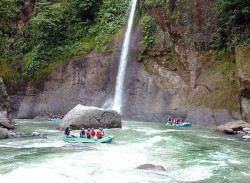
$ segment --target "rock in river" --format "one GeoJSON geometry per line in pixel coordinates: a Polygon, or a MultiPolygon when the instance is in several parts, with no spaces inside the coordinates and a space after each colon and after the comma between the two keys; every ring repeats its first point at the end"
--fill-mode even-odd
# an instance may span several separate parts
{"type": "Polygon", "coordinates": [[[92,128],[101,128],[99,127],[106,128],[121,128],[121,115],[117,112],[113,110],[108,110],[95,107],[85,106],[78,104],[78,105],[68,112],[64,118],[61,122],[58,127],[59,130],[65,130],[66,126],[70,126],[71,129],[92,128]]]}
{"type": "Polygon", "coordinates": [[[152,164],[144,164],[139,166],[135,169],[138,169],[151,170],[155,170],[166,171],[164,167],[162,166],[156,166],[152,164]]]}
{"type": "Polygon", "coordinates": [[[233,130],[229,128],[229,130],[227,127],[225,130],[224,128],[224,132],[225,134],[234,135],[235,134],[234,130],[233,130]]]}
{"type": "Polygon", "coordinates": [[[250,141],[250,135],[246,135],[241,138],[244,140],[250,141]]]}

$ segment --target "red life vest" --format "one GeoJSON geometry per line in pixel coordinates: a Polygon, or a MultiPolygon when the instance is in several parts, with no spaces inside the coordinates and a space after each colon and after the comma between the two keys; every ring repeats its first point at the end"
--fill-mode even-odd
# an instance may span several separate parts
{"type": "Polygon", "coordinates": [[[91,137],[92,135],[94,138],[95,134],[95,131],[92,131],[91,133],[91,137]]]}
{"type": "Polygon", "coordinates": [[[91,135],[89,131],[86,132],[87,138],[91,137],[91,135]]]}
{"type": "Polygon", "coordinates": [[[97,138],[102,138],[102,132],[101,131],[97,131],[97,135],[96,133],[97,138]]]}

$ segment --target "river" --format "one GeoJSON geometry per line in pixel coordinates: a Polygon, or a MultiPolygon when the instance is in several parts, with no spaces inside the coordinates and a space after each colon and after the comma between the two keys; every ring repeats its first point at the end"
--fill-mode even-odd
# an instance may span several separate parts
{"type": "MultiPolygon", "coordinates": [[[[27,183],[32,182],[67,182],[74,183],[85,182],[134,183],[185,182],[219,183],[230,182],[249,182],[250,176],[250,143],[239,140],[237,136],[231,136],[215,133],[213,129],[189,127],[185,128],[174,128],[166,127],[161,123],[125,122],[122,129],[106,129],[105,134],[114,134],[115,140],[109,144],[69,144],[62,142],[61,138],[63,133],[55,129],[58,122],[17,120],[18,127],[16,131],[25,132],[31,132],[36,131],[46,135],[49,139],[30,138],[8,139],[0,141],[0,178],[1,182],[23,182],[27,183]],[[135,169],[136,167],[146,163],[150,163],[156,165],[161,165],[168,171],[148,171],[135,169]]],[[[78,130],[74,133],[78,134],[78,130]]]]}

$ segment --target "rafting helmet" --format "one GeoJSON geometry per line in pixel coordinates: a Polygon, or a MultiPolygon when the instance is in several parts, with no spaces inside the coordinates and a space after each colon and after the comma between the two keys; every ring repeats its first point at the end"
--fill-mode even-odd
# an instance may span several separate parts
{"type": "Polygon", "coordinates": [[[103,128],[100,128],[100,131],[103,131],[103,128]]]}
{"type": "Polygon", "coordinates": [[[90,131],[90,128],[88,128],[88,131],[90,131]]]}

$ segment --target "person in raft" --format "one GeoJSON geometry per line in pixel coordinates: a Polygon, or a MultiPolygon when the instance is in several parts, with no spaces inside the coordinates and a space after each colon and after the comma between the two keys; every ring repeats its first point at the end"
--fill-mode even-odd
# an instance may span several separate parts
{"type": "Polygon", "coordinates": [[[103,129],[101,128],[100,127],[96,134],[97,138],[99,139],[103,137],[104,135],[103,129]]]}
{"type": "Polygon", "coordinates": [[[67,137],[75,138],[74,137],[74,135],[70,135],[70,133],[71,129],[67,126],[64,133],[66,136],[67,137]]]}
{"type": "Polygon", "coordinates": [[[83,127],[80,132],[80,138],[84,138],[85,136],[85,131],[83,127]]]}
{"type": "Polygon", "coordinates": [[[86,136],[89,140],[91,137],[91,129],[89,127],[88,130],[86,132],[86,136]]]}
{"type": "Polygon", "coordinates": [[[96,133],[93,127],[92,129],[91,133],[91,137],[93,137],[94,138],[96,133]]]}

